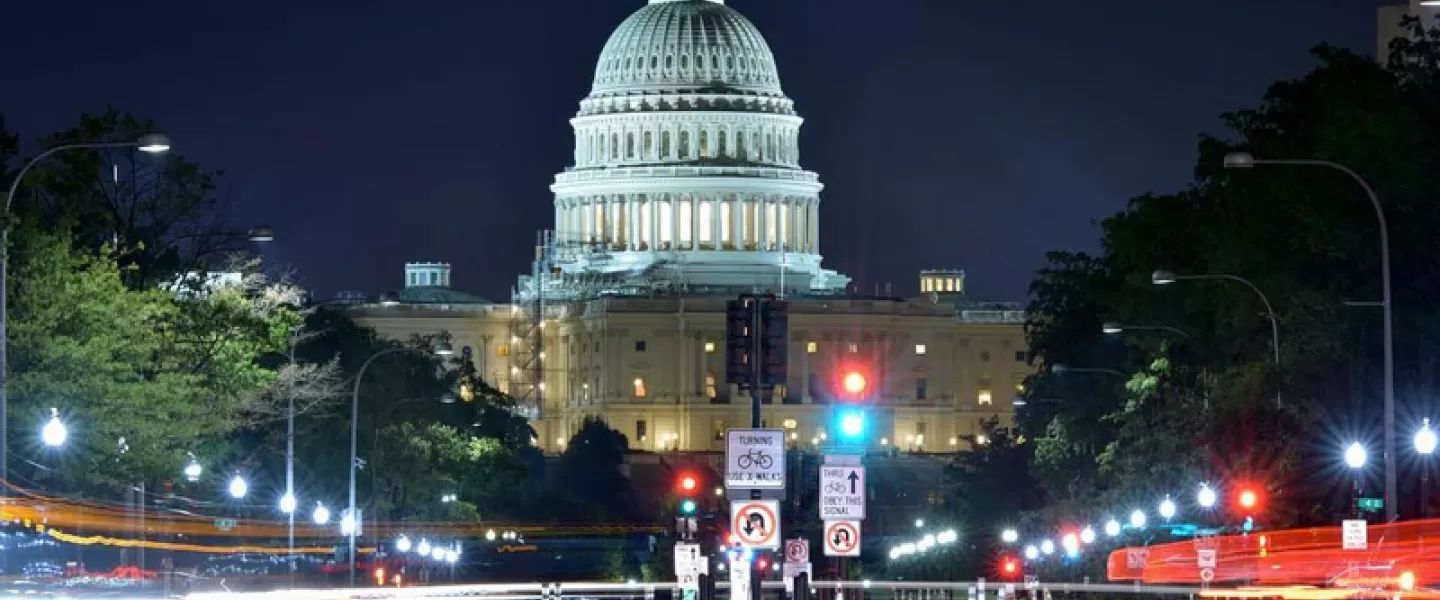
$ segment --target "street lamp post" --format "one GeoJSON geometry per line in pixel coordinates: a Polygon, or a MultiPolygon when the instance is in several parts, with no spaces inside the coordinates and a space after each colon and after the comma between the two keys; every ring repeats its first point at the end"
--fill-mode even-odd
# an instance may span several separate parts
{"type": "MultiPolygon", "coordinates": [[[[0,485],[0,497],[8,495],[8,372],[7,366],[8,310],[6,299],[8,268],[8,223],[0,226],[0,485]]],[[[20,185],[28,171],[41,161],[60,152],[83,149],[135,148],[147,153],[160,153],[170,150],[170,138],[158,133],[148,133],[130,142],[88,142],[59,145],[42,152],[24,164],[12,181],[5,198],[5,214],[7,218],[20,185]]]]}
{"type": "Polygon", "coordinates": [[[1394,383],[1393,330],[1390,255],[1390,247],[1385,213],[1376,193],[1366,180],[1353,170],[1341,164],[1326,160],[1304,159],[1257,159],[1249,153],[1235,152],[1224,155],[1223,166],[1228,169],[1248,169],[1258,165],[1322,167],[1338,171],[1348,176],[1362,188],[1373,207],[1378,221],[1381,255],[1383,325],[1384,399],[1384,439],[1385,487],[1384,501],[1387,521],[1393,521],[1398,518],[1397,491],[1395,404],[1394,383]]]}
{"type": "MultiPolygon", "coordinates": [[[[348,513],[352,523],[347,534],[348,542],[349,583],[352,588],[356,586],[356,534],[362,525],[356,510],[356,473],[358,430],[359,396],[363,376],[370,365],[380,357],[401,352],[419,352],[416,348],[405,346],[382,350],[372,355],[363,363],[356,376],[352,396],[351,427],[348,492],[348,513]]],[[[451,356],[454,352],[450,344],[442,342],[434,345],[430,351],[437,356],[451,356]]]]}
{"type": "Polygon", "coordinates": [[[1272,339],[1273,361],[1277,366],[1280,362],[1280,349],[1278,323],[1272,306],[1266,295],[1253,283],[1241,277],[1227,274],[1178,275],[1170,271],[1164,270],[1157,270],[1152,273],[1151,280],[1154,285],[1165,285],[1184,280],[1227,280],[1244,284],[1257,294],[1266,309],[1272,331],[1272,339]]]}

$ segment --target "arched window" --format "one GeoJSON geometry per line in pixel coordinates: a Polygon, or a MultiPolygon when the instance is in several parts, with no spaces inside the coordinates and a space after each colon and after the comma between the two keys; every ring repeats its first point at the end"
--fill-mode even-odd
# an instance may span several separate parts
{"type": "Polygon", "coordinates": [[[661,138],[660,158],[667,159],[672,156],[671,145],[671,133],[669,130],[662,132],[661,138]]]}
{"type": "Polygon", "coordinates": [[[643,146],[644,158],[649,159],[654,158],[654,153],[653,132],[647,130],[643,134],[643,146]]]}
{"type": "Polygon", "coordinates": [[[736,133],[737,139],[736,143],[737,153],[737,158],[740,160],[748,160],[748,155],[747,136],[745,131],[739,131],[736,133]]]}
{"type": "Polygon", "coordinates": [[[680,131],[679,138],[678,157],[681,159],[688,159],[690,156],[690,131],[680,131]]]}
{"type": "Polygon", "coordinates": [[[729,136],[728,131],[722,128],[717,133],[717,151],[716,156],[722,158],[728,156],[727,140],[729,136]]]}
{"type": "Polygon", "coordinates": [[[614,160],[619,158],[619,138],[618,134],[612,132],[610,142],[610,158],[614,160]]]}
{"type": "Polygon", "coordinates": [[[708,130],[701,129],[699,136],[699,158],[710,158],[709,134],[708,130]]]}
{"type": "Polygon", "coordinates": [[[635,159],[635,137],[633,132],[631,133],[627,133],[626,138],[626,148],[625,157],[628,159],[635,159]]]}

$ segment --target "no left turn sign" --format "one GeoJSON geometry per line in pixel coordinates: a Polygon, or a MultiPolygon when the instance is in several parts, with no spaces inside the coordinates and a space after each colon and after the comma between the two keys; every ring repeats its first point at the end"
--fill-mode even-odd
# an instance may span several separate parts
{"type": "Polygon", "coordinates": [[[739,545],[750,548],[775,550],[780,548],[780,537],[779,504],[778,500],[749,500],[731,502],[731,532],[739,541],[739,545]]]}
{"type": "Polygon", "coordinates": [[[851,520],[845,521],[825,521],[825,552],[826,556],[847,557],[860,557],[860,522],[851,520]]]}

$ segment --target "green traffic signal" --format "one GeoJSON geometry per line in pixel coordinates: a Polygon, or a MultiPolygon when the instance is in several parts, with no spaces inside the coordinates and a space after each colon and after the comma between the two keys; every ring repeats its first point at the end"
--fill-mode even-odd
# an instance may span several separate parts
{"type": "Polygon", "coordinates": [[[692,515],[696,513],[698,506],[695,500],[686,498],[680,504],[680,509],[682,514],[687,515],[692,515]]]}

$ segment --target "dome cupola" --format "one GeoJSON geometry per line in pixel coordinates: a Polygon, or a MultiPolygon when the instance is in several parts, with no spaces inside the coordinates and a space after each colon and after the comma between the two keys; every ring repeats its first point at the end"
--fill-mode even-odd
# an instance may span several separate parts
{"type": "Polygon", "coordinates": [[[722,90],[737,93],[772,96],[782,95],[774,57],[762,35],[748,19],[719,0],[651,0],[649,4],[631,15],[614,32],[604,46],[597,66],[591,94],[592,98],[639,93],[681,92],[695,90],[722,90]]]}

